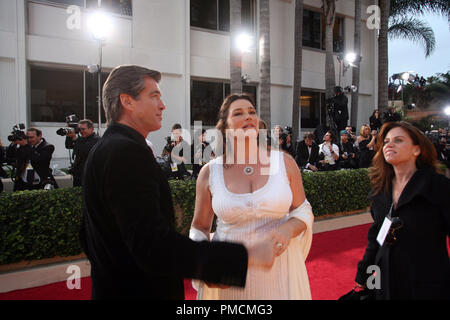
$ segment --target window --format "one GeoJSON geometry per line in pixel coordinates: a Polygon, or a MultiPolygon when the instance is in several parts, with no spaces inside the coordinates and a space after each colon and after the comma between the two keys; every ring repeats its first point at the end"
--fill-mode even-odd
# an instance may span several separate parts
{"type": "MultiPolygon", "coordinates": [[[[190,14],[191,26],[196,27],[213,30],[229,32],[230,26],[230,5],[229,0],[190,0],[190,14]]],[[[249,31],[253,31],[254,22],[255,20],[255,0],[241,0],[242,5],[241,12],[241,26],[249,31]]]]}
{"type": "MultiPolygon", "coordinates": [[[[335,23],[333,29],[333,51],[336,52],[342,52],[343,50],[343,43],[344,45],[343,38],[343,32],[344,18],[338,17],[335,18],[335,23]]],[[[322,48],[325,49],[325,35],[323,31],[322,40],[322,48]]]]}
{"type": "Polygon", "coordinates": [[[304,9],[303,14],[303,46],[321,49],[321,15],[320,13],[304,9]]]}
{"type": "MultiPolygon", "coordinates": [[[[132,16],[132,9],[131,0],[101,0],[101,8],[109,12],[116,13],[116,14],[132,16]]],[[[98,6],[98,0],[85,0],[86,4],[86,8],[97,8],[98,6]]]]}
{"type": "MultiPolygon", "coordinates": [[[[30,68],[30,85],[31,91],[30,95],[31,107],[31,122],[65,122],[65,117],[72,114],[76,114],[81,119],[86,118],[98,123],[98,107],[97,98],[98,94],[97,79],[97,74],[91,74],[86,71],[51,68],[31,65],[30,68]]],[[[102,87],[107,77],[109,73],[102,73],[102,87]]],[[[102,109],[102,122],[106,122],[103,107],[102,109]]]]}
{"type": "Polygon", "coordinates": [[[55,4],[68,5],[66,6],[72,5],[76,5],[80,7],[84,7],[84,0],[41,0],[42,2],[57,3],[55,4]]]}
{"type": "Polygon", "coordinates": [[[302,90],[301,95],[301,128],[315,128],[320,124],[325,123],[326,119],[325,108],[325,93],[310,91],[306,91],[302,90]]]}
{"type": "Polygon", "coordinates": [[[251,0],[242,0],[241,15],[241,20],[242,28],[246,30],[248,32],[253,32],[253,27],[255,24],[255,14],[256,10],[255,6],[255,2],[251,0]]]}
{"type": "MultiPolygon", "coordinates": [[[[303,17],[303,46],[313,48],[321,49],[325,50],[325,23],[323,14],[321,13],[305,9],[304,8],[303,17]]],[[[344,32],[343,28],[344,24],[344,18],[340,17],[335,17],[335,24],[333,30],[333,52],[343,52],[344,36],[344,32]]]]}
{"type": "MultiPolygon", "coordinates": [[[[98,99],[97,101],[98,93],[98,73],[93,74],[89,73],[90,72],[85,71],[85,84],[86,102],[86,106],[84,114],[84,118],[89,119],[95,123],[98,123],[98,99]]],[[[103,88],[104,83],[105,83],[109,73],[102,72],[101,77],[101,87],[103,88]]],[[[101,117],[102,123],[106,123],[106,119],[103,107],[101,109],[101,117]]]]}
{"type": "MultiPolygon", "coordinates": [[[[101,8],[109,12],[122,15],[132,16],[132,0],[101,0],[101,8]]],[[[82,8],[97,8],[99,1],[97,0],[41,0],[41,1],[50,3],[54,3],[64,5],[76,5],[82,8]]]]}
{"type": "MultiPolygon", "coordinates": [[[[230,84],[222,82],[210,82],[197,80],[193,80],[191,87],[191,124],[193,125],[195,121],[202,121],[202,126],[215,126],[217,122],[219,110],[225,97],[230,93],[230,84]]],[[[243,91],[253,95],[256,102],[256,85],[243,85],[243,91]]]]}

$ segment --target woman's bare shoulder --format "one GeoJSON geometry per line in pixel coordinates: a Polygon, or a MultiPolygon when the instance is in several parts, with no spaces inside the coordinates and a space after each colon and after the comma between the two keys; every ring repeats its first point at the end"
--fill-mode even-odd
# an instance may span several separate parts
{"type": "Polygon", "coordinates": [[[289,175],[287,176],[291,176],[294,174],[295,174],[300,171],[296,162],[294,158],[289,154],[285,152],[282,152],[283,154],[284,161],[287,174],[289,175]]]}

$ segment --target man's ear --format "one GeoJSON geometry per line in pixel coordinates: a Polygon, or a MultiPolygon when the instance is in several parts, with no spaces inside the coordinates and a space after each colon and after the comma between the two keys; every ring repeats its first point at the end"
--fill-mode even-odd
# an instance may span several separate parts
{"type": "Polygon", "coordinates": [[[133,99],[130,95],[123,93],[121,94],[120,95],[120,100],[123,107],[124,108],[131,111],[134,107],[133,103],[133,99]]]}

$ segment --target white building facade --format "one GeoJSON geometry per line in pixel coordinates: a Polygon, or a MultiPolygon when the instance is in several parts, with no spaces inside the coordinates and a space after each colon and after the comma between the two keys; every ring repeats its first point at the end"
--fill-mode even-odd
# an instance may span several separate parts
{"type": "MultiPolygon", "coordinates": [[[[58,128],[65,126],[65,116],[72,114],[98,122],[97,101],[97,76],[87,72],[86,66],[99,63],[98,43],[92,37],[87,27],[87,20],[98,4],[98,0],[54,0],[50,1],[0,0],[0,137],[5,146],[13,125],[20,123],[40,128],[45,139],[56,146],[53,161],[60,168],[68,167],[69,152],[64,146],[64,138],[55,134],[58,128]]],[[[102,0],[102,7],[111,13],[113,28],[102,49],[102,82],[113,68],[122,64],[136,64],[160,71],[164,75],[160,85],[166,107],[163,117],[163,127],[148,136],[160,153],[173,124],[178,122],[186,129],[193,128],[194,120],[202,120],[205,128],[213,127],[218,109],[225,95],[229,92],[230,72],[229,1],[218,0],[102,0]]],[[[271,124],[291,126],[294,54],[294,0],[270,0],[271,112],[271,124]]],[[[321,11],[322,0],[304,0],[301,132],[313,131],[316,126],[325,121],[325,52],[323,48],[324,30],[321,11]]],[[[373,1],[363,1],[361,44],[361,77],[359,90],[358,127],[367,121],[376,106],[377,78],[377,30],[366,27],[368,16],[366,9],[373,1]]],[[[244,53],[242,59],[242,74],[249,78],[244,90],[258,96],[259,69],[258,20],[259,0],[242,0],[242,22],[254,40],[249,52],[244,53]]],[[[354,0],[336,1],[337,16],[334,34],[336,51],[348,52],[352,50],[354,29],[354,0]]],[[[341,87],[352,85],[351,69],[343,74],[337,59],[335,59],[336,85],[341,77],[341,87]]]]}

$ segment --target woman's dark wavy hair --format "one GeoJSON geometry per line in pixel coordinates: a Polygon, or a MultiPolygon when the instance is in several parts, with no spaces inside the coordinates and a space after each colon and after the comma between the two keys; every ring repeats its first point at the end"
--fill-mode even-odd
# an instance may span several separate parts
{"type": "Polygon", "coordinates": [[[220,108],[218,116],[218,121],[216,125],[216,129],[221,132],[222,136],[222,144],[219,142],[217,147],[218,155],[220,155],[220,151],[223,151],[223,155],[224,163],[225,165],[226,153],[227,149],[226,142],[226,138],[227,120],[229,113],[230,106],[233,102],[241,99],[249,101],[256,109],[254,100],[252,95],[245,93],[232,93],[225,98],[220,108]]]}
{"type": "Polygon", "coordinates": [[[391,182],[395,175],[393,166],[386,162],[384,157],[383,150],[384,140],[389,131],[395,128],[401,128],[406,131],[409,136],[412,140],[413,144],[420,146],[420,154],[416,160],[416,167],[419,169],[427,166],[433,168],[437,173],[438,169],[437,153],[435,148],[431,141],[427,138],[423,132],[409,123],[404,121],[398,122],[387,122],[381,127],[380,132],[377,137],[377,152],[372,161],[372,167],[369,168],[369,175],[373,191],[373,195],[379,194],[380,192],[389,193],[391,186],[391,182]]]}

